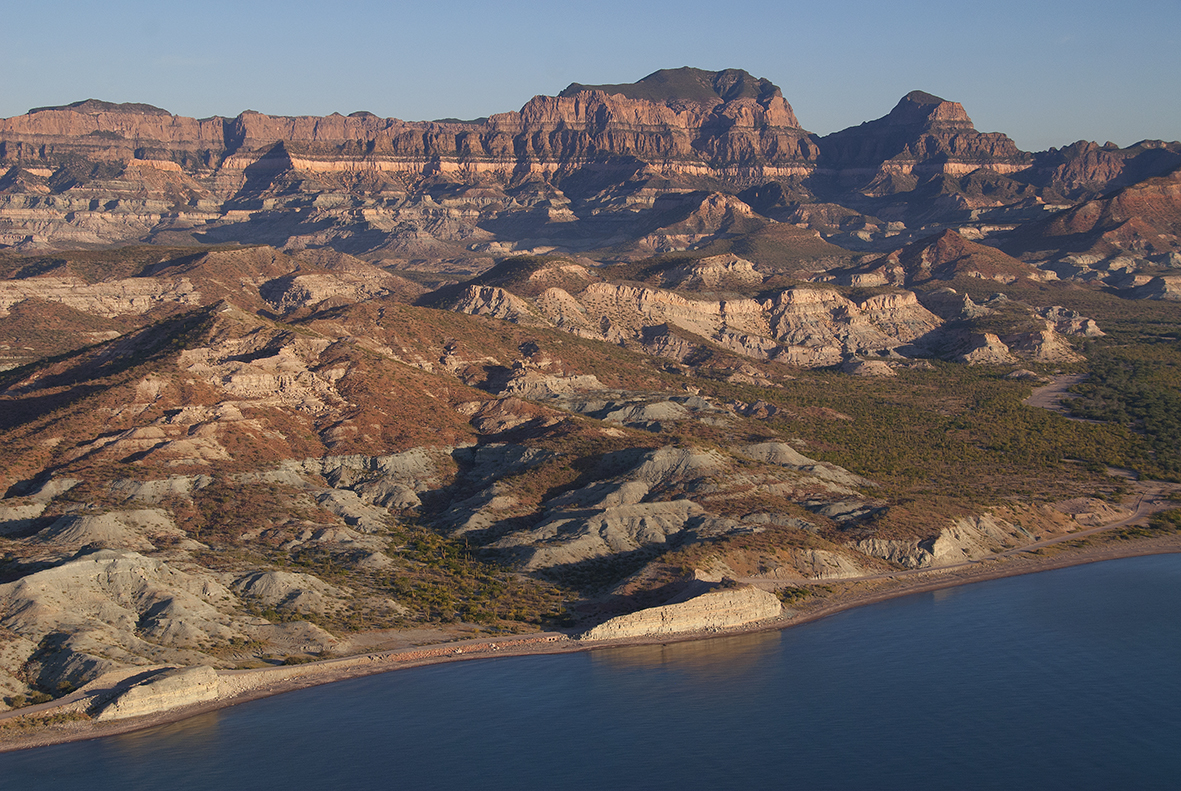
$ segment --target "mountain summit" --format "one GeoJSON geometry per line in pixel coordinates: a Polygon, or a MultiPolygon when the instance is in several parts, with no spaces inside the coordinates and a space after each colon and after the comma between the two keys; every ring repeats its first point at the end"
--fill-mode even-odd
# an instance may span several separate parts
{"type": "Polygon", "coordinates": [[[947,101],[939,97],[916,89],[904,96],[887,116],[878,120],[888,125],[912,126],[928,130],[934,128],[958,128],[974,131],[973,123],[960,103],[947,101]]]}
{"type": "Polygon", "coordinates": [[[888,160],[914,163],[907,170],[931,164],[934,171],[948,171],[947,163],[953,163],[953,169],[968,172],[984,165],[1003,173],[1023,169],[1029,165],[1029,156],[1020,151],[1012,140],[1002,133],[979,133],[960,103],[947,101],[935,95],[916,90],[905,95],[886,116],[827,135],[820,140],[822,163],[831,168],[877,171],[888,160]]]}
{"type": "Polygon", "coordinates": [[[780,88],[764,78],[756,78],[742,69],[727,69],[715,72],[688,67],[676,69],[661,69],[634,83],[622,84],[588,85],[573,83],[560,93],[559,97],[570,97],[586,91],[600,91],[610,95],[622,95],[628,98],[670,104],[691,102],[709,104],[750,98],[764,105],[775,97],[783,97],[780,88]]]}

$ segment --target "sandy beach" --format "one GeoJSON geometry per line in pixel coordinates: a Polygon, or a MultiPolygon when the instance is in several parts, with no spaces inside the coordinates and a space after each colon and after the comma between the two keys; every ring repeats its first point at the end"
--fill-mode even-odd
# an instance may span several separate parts
{"type": "MultiPolygon", "coordinates": [[[[119,674],[108,674],[63,699],[0,714],[0,752],[126,733],[177,721],[205,712],[316,685],[419,666],[484,658],[566,653],[645,644],[663,644],[785,628],[813,622],[850,609],[894,598],[944,588],[1120,558],[1181,552],[1181,534],[1129,538],[1118,533],[1119,528],[1145,520],[1148,515],[1169,505],[1166,499],[1141,494],[1135,514],[1116,522],[955,566],[902,571],[852,579],[811,581],[801,585],[817,592],[788,609],[780,617],[719,632],[689,632],[645,638],[592,642],[576,640],[566,633],[554,632],[458,640],[273,668],[219,671],[217,699],[135,718],[97,723],[84,715],[95,699],[106,695],[124,679],[148,669],[135,667],[119,674]]],[[[771,588],[771,581],[751,579],[747,583],[771,588]]]]}

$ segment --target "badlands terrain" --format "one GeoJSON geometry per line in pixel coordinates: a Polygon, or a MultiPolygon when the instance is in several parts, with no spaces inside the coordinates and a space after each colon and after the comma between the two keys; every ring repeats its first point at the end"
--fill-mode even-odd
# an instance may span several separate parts
{"type": "MultiPolygon", "coordinates": [[[[1146,140],[1127,148],[1083,141],[1046,152],[1023,152],[1003,133],[978,131],[961,105],[915,90],[883,117],[824,137],[806,131],[777,86],[739,70],[673,69],[624,85],[576,85],[488,119],[407,122],[373,116],[185,118],[152,106],[88,100],[0,121],[0,701],[4,709],[55,699],[108,675],[183,666],[180,697],[210,689],[214,671],[280,665],[460,639],[556,630],[593,641],[745,627],[840,592],[841,583],[951,567],[1167,508],[1170,483],[1181,481],[1181,143],[1146,140]],[[1066,400],[1022,401],[1056,381],[1066,400]]],[[[1117,537],[1153,539],[1178,528],[1174,510],[1117,537]]],[[[108,706],[111,712],[145,712],[142,692],[108,706]]]]}

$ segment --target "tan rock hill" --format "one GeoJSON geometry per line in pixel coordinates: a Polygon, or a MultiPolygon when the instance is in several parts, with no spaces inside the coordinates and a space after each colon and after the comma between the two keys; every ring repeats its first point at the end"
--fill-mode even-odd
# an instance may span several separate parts
{"type": "Polygon", "coordinates": [[[856,267],[835,271],[830,274],[842,285],[867,286],[885,285],[910,286],[932,280],[952,280],[960,276],[972,277],[1008,283],[1021,279],[1045,279],[1048,275],[994,248],[965,239],[953,230],[946,230],[935,236],[920,240],[856,267]]]}
{"type": "Polygon", "coordinates": [[[156,713],[162,710],[215,700],[219,693],[219,684],[216,672],[209,666],[163,670],[135,683],[112,700],[106,701],[93,716],[100,721],[110,721],[156,713]]]}
{"type": "MultiPolygon", "coordinates": [[[[723,348],[752,358],[779,360],[807,366],[824,366],[839,363],[846,353],[884,353],[904,347],[936,330],[943,322],[920,305],[913,293],[882,294],[856,304],[834,290],[814,287],[786,289],[767,299],[690,299],[670,291],[595,280],[573,293],[560,288],[549,288],[530,300],[497,286],[471,285],[461,290],[446,289],[424,299],[463,313],[486,315],[531,325],[545,323],[583,337],[637,344],[653,353],[685,360],[700,343],[691,338],[704,338],[723,348]]],[[[506,282],[495,270],[474,282],[506,282]]],[[[718,279],[732,276],[723,263],[718,279]]],[[[701,263],[698,272],[708,272],[713,264],[701,263]]],[[[740,269],[731,261],[732,272],[753,270],[740,269]]],[[[701,277],[687,272],[685,278],[701,277]]]]}

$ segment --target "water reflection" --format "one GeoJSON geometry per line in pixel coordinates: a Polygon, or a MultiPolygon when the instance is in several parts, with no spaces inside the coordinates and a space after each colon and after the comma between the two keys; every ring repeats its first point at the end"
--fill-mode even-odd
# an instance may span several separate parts
{"type": "Polygon", "coordinates": [[[779,630],[667,644],[630,646],[595,650],[590,653],[592,665],[618,670],[670,667],[689,674],[711,676],[722,670],[731,677],[742,671],[755,668],[768,657],[778,650],[781,638],[779,630]]]}
{"type": "Polygon", "coordinates": [[[830,788],[847,789],[1176,788],[1181,771],[1181,673],[1181,610],[1174,605],[1181,586],[1181,555],[1098,564],[893,600],[788,630],[681,643],[603,649],[574,655],[509,657],[413,669],[275,697],[138,734],[0,756],[0,789],[85,789],[89,791],[356,788],[600,789],[830,788]]]}
{"type": "Polygon", "coordinates": [[[199,757],[202,752],[213,754],[223,747],[221,728],[222,711],[213,711],[176,722],[113,737],[109,741],[110,748],[129,760],[151,756],[181,752],[190,757],[199,757]]]}
{"type": "Polygon", "coordinates": [[[931,592],[932,601],[936,604],[946,603],[963,595],[964,591],[964,586],[955,586],[951,587],[937,589],[931,592]]]}

